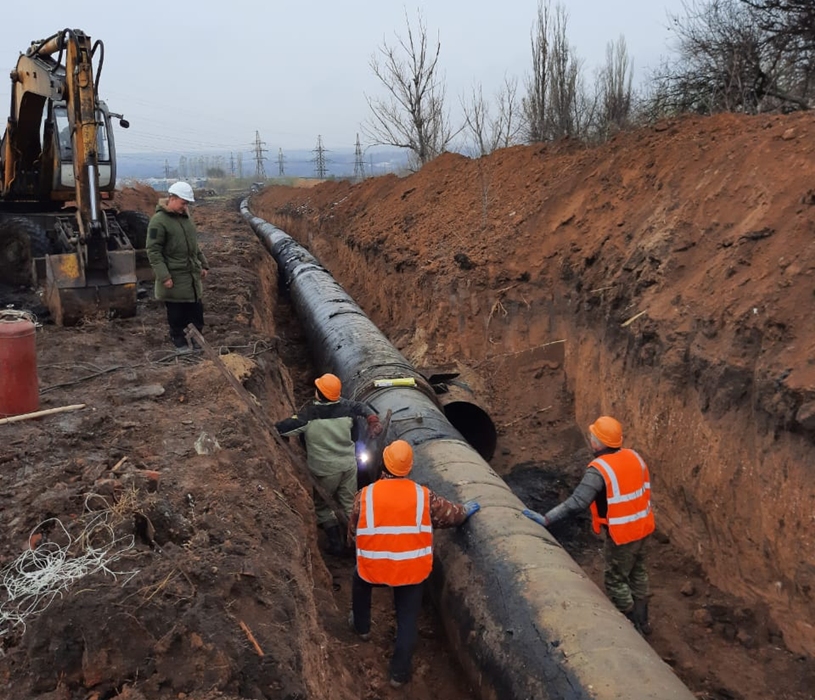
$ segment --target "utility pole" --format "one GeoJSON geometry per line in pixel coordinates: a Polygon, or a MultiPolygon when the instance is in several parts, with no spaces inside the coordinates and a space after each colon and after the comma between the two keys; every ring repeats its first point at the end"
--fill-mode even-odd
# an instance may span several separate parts
{"type": "Polygon", "coordinates": [[[364,179],[365,175],[364,160],[363,153],[358,133],[356,136],[355,153],[354,176],[355,181],[360,181],[364,179]]]}
{"type": "Polygon", "coordinates": [[[234,179],[236,174],[235,162],[234,153],[230,153],[230,170],[232,179],[234,179]]]}
{"type": "Polygon", "coordinates": [[[244,176],[243,165],[243,153],[239,152],[237,156],[237,165],[238,179],[242,180],[244,176]]]}
{"type": "Polygon", "coordinates": [[[169,179],[170,177],[170,170],[169,163],[167,159],[165,159],[165,179],[169,179]]]}
{"type": "Polygon", "coordinates": [[[254,154],[256,165],[256,179],[259,181],[267,179],[264,163],[266,158],[263,154],[269,150],[262,147],[265,146],[265,142],[262,142],[258,131],[256,131],[256,137],[254,145],[254,154]]]}
{"type": "Polygon", "coordinates": [[[327,161],[325,157],[326,149],[323,147],[321,135],[318,135],[317,145],[313,152],[315,153],[315,158],[313,162],[315,163],[315,174],[318,179],[325,179],[327,172],[327,161]]]}
{"type": "Polygon", "coordinates": [[[278,163],[278,174],[281,178],[285,175],[284,168],[284,164],[285,158],[283,154],[282,148],[279,148],[278,157],[277,159],[278,163]]]}

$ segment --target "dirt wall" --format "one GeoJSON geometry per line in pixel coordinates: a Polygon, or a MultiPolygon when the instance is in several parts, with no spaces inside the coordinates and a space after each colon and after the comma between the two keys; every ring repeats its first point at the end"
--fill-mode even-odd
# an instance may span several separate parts
{"type": "Polygon", "coordinates": [[[815,434],[815,327],[810,318],[815,288],[814,119],[800,116],[691,118],[620,137],[593,151],[570,145],[508,148],[480,161],[447,154],[412,176],[378,178],[356,186],[329,182],[307,192],[273,188],[257,199],[257,212],[307,243],[409,358],[437,363],[457,357],[488,373],[499,423],[530,415],[516,427],[519,450],[557,456],[563,426],[534,416],[550,402],[533,390],[541,361],[519,362],[515,381],[494,370],[496,357],[517,357],[549,341],[565,340],[565,368],[574,426],[583,427],[601,411],[617,415],[625,425],[628,444],[641,450],[652,464],[660,527],[702,565],[713,583],[771,611],[791,649],[815,654],[814,553],[811,523],[815,493],[808,460],[815,434]]]}

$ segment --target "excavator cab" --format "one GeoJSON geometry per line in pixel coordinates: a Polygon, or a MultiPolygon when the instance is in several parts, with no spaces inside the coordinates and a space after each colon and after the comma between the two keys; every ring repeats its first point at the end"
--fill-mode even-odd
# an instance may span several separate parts
{"type": "Polygon", "coordinates": [[[115,187],[115,157],[109,112],[101,101],[95,112],[95,163],[87,163],[84,170],[77,167],[76,143],[67,103],[54,102],[50,121],[53,125],[53,163],[50,190],[53,198],[75,197],[78,178],[90,185],[88,196],[89,209],[83,212],[74,200],[66,200],[66,206],[52,219],[53,227],[49,232],[54,245],[37,269],[45,283],[45,301],[58,324],[69,325],[98,310],[120,317],[133,316],[136,311],[136,258],[133,246],[115,219],[115,212],[101,208],[102,193],[112,192],[115,187]]]}

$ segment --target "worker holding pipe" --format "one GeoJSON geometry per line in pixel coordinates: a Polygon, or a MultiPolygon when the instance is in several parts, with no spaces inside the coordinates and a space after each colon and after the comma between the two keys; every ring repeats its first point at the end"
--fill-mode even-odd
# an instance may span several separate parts
{"type": "Polygon", "coordinates": [[[648,612],[648,577],[645,565],[645,542],[655,528],[654,515],[652,510],[649,469],[641,456],[633,450],[622,448],[623,436],[621,424],[612,417],[602,416],[589,426],[589,437],[594,456],[583,478],[569,498],[543,515],[531,510],[523,510],[524,515],[545,527],[586,509],[591,508],[593,530],[599,535],[605,529],[604,563],[604,584],[607,595],[644,636],[651,633],[648,612]]]}
{"type": "Polygon", "coordinates": [[[449,501],[408,478],[413,464],[413,449],[405,440],[396,440],[388,445],[383,452],[384,469],[379,480],[360,490],[356,496],[349,521],[349,540],[356,539],[357,565],[353,576],[352,595],[352,609],[349,619],[350,626],[364,640],[370,639],[372,587],[389,585],[393,590],[397,627],[394,651],[390,664],[390,685],[396,689],[410,680],[412,657],[418,634],[417,622],[421,607],[423,583],[431,573],[433,561],[433,529],[449,528],[461,525],[481,507],[475,500],[460,505],[449,501]]]}
{"type": "MultiPolygon", "coordinates": [[[[315,379],[315,398],[291,417],[279,422],[275,426],[280,435],[285,437],[302,434],[305,441],[308,468],[326,492],[337,500],[346,515],[350,515],[357,489],[357,466],[355,445],[356,417],[365,418],[370,438],[377,436],[382,432],[382,426],[376,413],[367,404],[341,397],[342,382],[336,375],[328,373],[315,379]]],[[[346,547],[345,537],[331,507],[315,493],[315,507],[318,526],[324,528],[328,541],[327,553],[337,556],[343,555],[346,547]]]]}

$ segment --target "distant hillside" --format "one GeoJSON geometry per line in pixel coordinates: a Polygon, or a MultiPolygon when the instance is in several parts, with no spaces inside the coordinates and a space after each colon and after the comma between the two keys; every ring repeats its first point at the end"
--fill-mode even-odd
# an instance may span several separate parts
{"type": "MultiPolygon", "coordinates": [[[[239,176],[237,154],[226,152],[195,152],[183,154],[176,153],[149,152],[145,153],[117,153],[118,179],[144,179],[151,178],[203,176],[207,167],[220,167],[229,176],[234,165],[235,176],[239,176]],[[187,173],[178,173],[186,165],[187,173]]],[[[407,153],[399,149],[380,149],[368,148],[364,156],[365,175],[379,175],[399,172],[405,169],[407,162],[407,153]]],[[[293,177],[312,177],[316,176],[315,155],[312,150],[283,150],[283,175],[293,177]]],[[[355,155],[352,149],[334,150],[326,149],[324,156],[327,177],[345,177],[355,175],[355,155]]],[[[248,178],[254,177],[256,165],[251,153],[242,153],[242,176],[248,178]]],[[[281,174],[276,155],[265,159],[263,166],[268,177],[276,177],[281,174]]]]}

